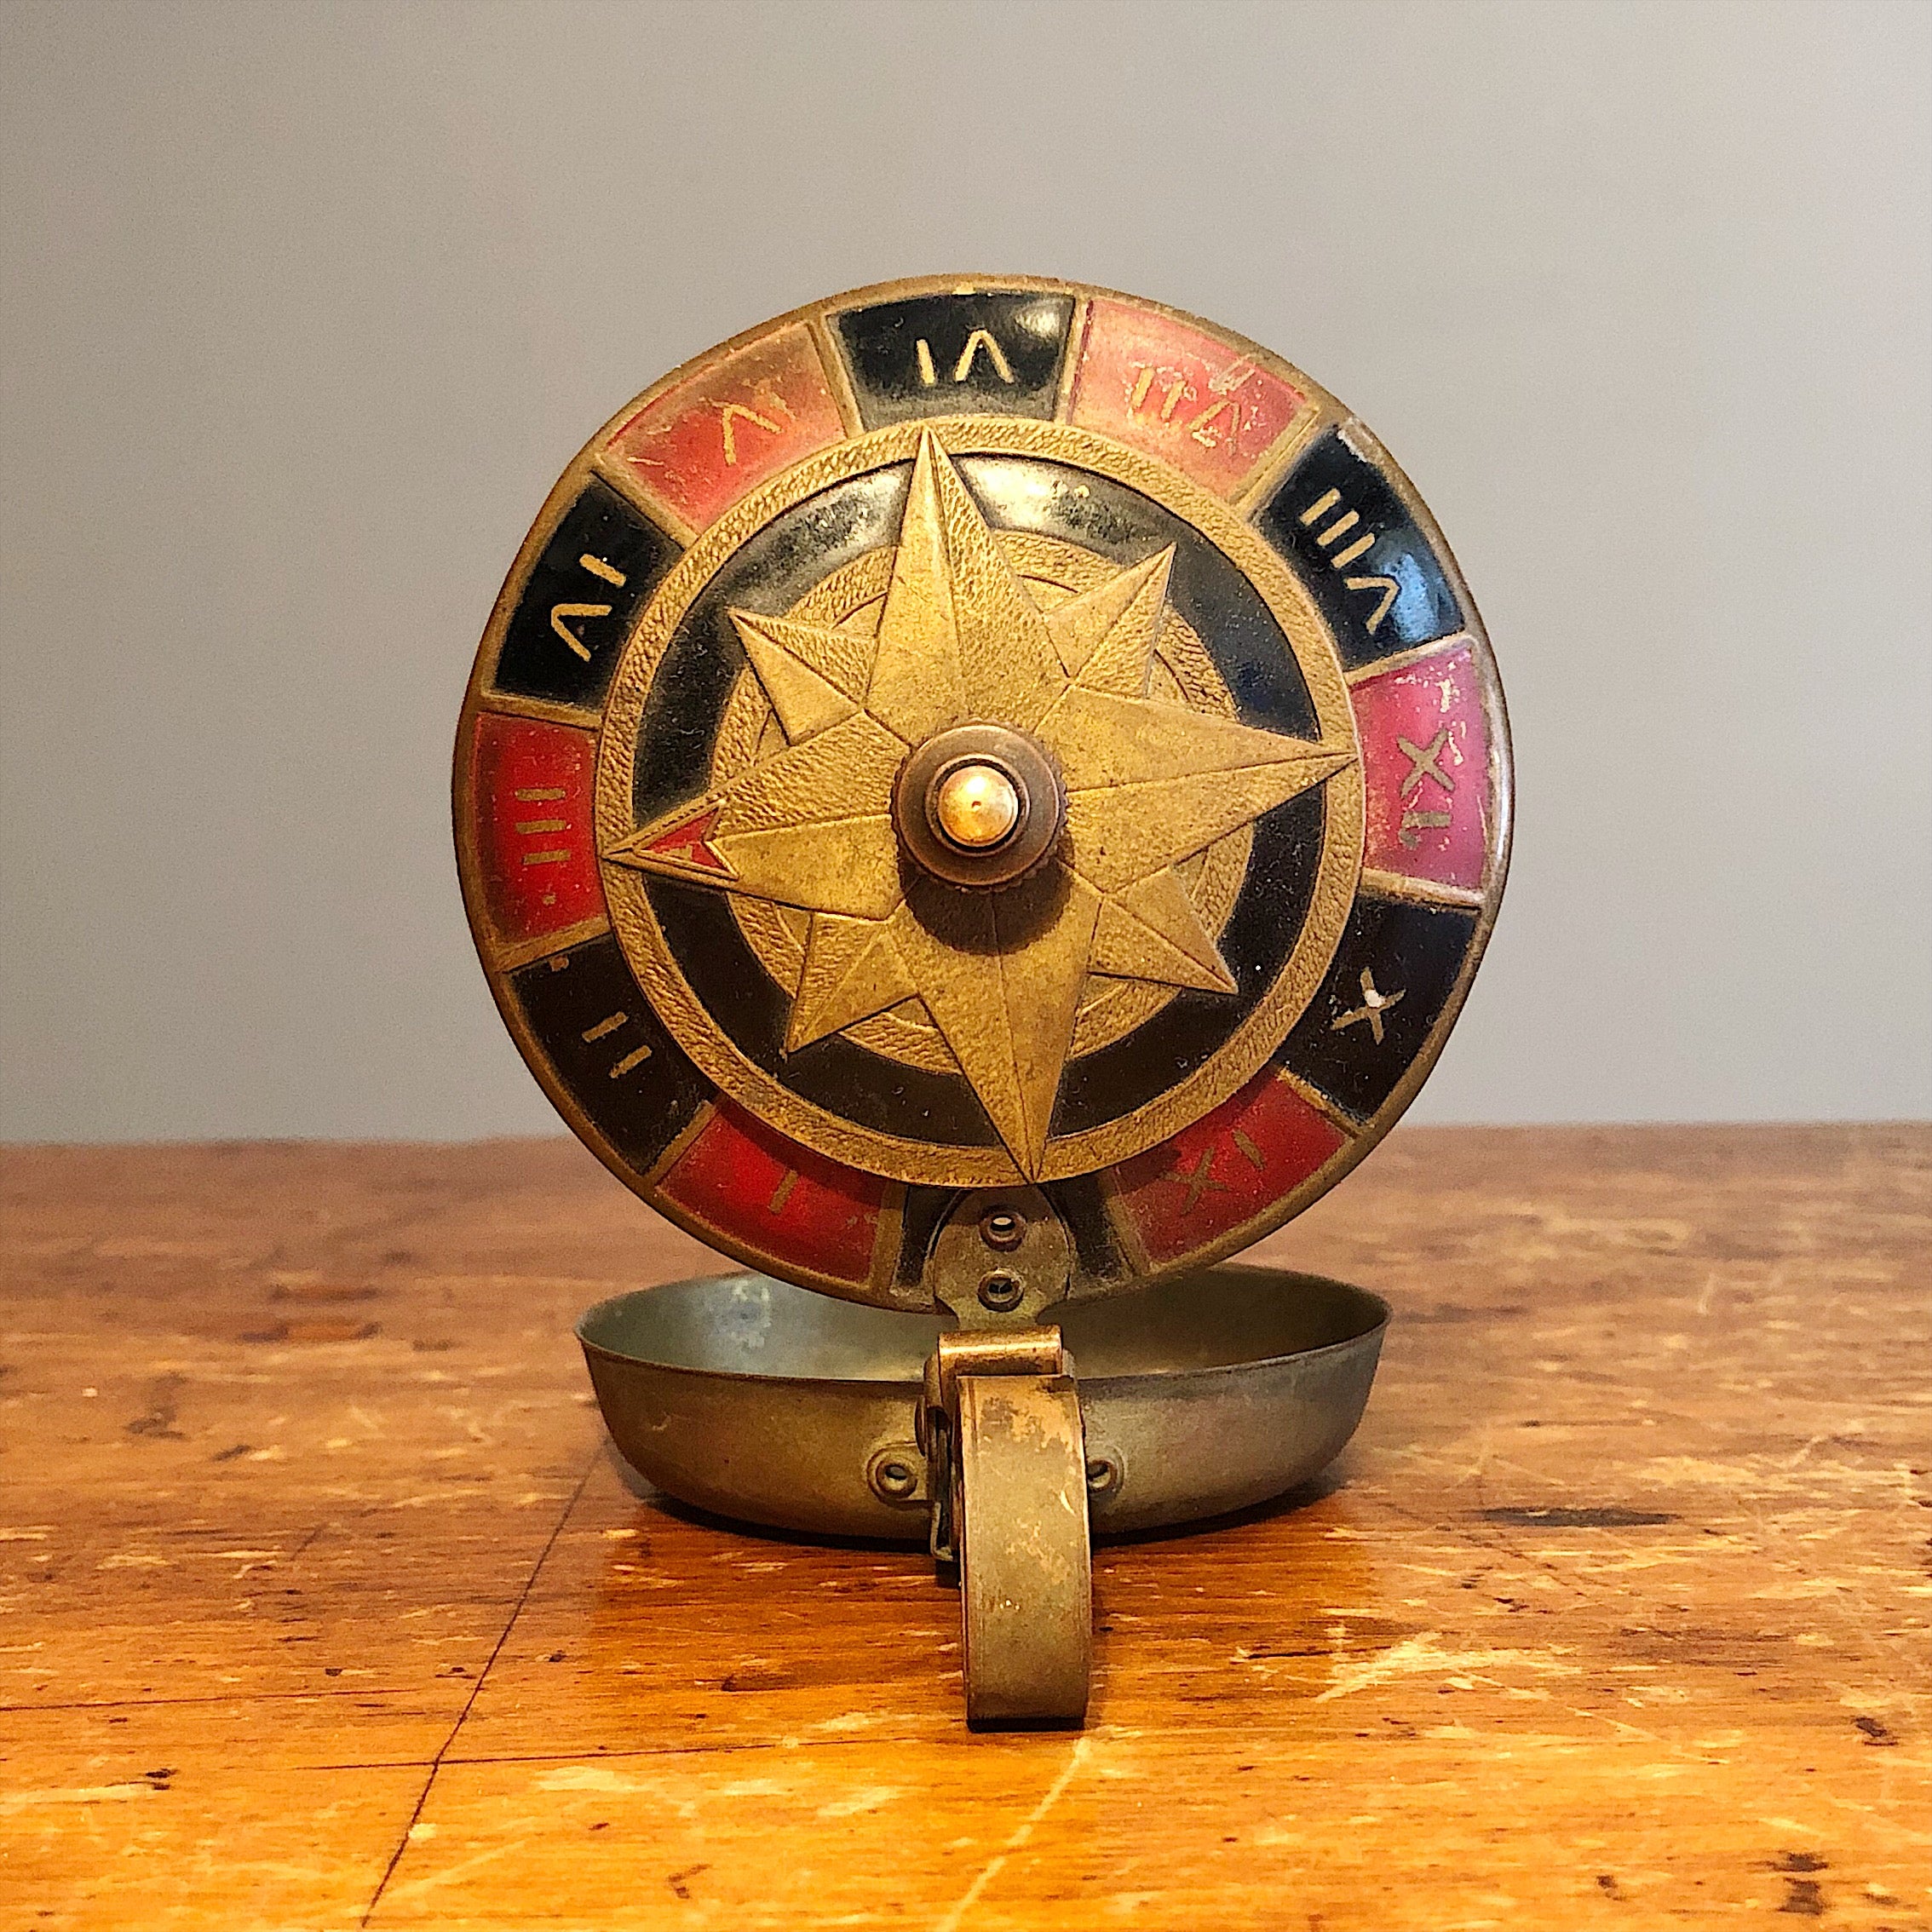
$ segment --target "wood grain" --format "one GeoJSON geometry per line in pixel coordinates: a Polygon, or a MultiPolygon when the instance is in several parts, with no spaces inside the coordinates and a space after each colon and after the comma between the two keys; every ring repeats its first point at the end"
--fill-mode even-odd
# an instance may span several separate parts
{"type": "Polygon", "coordinates": [[[705,1251],[650,1216],[569,1142],[13,1150],[7,1157],[0,1441],[0,1923],[32,1928],[1632,1928],[1807,1918],[1900,1932],[1932,1924],[1932,1128],[1406,1131],[1261,1254],[1376,1286],[1398,1309],[1376,1396],[1337,1481],[1246,1519],[1098,1552],[1098,1687],[1086,1733],[970,1737],[960,1726],[956,1602],[917,1555],[740,1533],[635,1494],[605,1447],[569,1325],[591,1299],[710,1266],[705,1251]]]}

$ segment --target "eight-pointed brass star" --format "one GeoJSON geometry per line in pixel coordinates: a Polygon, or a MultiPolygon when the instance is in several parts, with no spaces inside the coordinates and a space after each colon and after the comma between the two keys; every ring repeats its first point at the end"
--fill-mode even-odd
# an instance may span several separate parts
{"type": "Polygon", "coordinates": [[[1297,740],[1149,696],[1150,668],[1165,601],[1170,549],[1045,612],[1009,564],[948,457],[929,432],[922,436],[877,637],[735,609],[730,615],[787,743],[716,792],[636,831],[603,854],[616,863],[805,910],[811,919],[785,1045],[790,1053],[914,997],[923,1002],[1023,1176],[1038,1176],[1084,984],[1090,973],[1231,994],[1236,984],[1174,868],[1177,862],[1346,768],[1355,756],[1347,739],[1297,740]],[[901,768],[940,734],[966,723],[1002,727],[1059,786],[1034,785],[1030,811],[1053,814],[1055,837],[1038,865],[995,890],[951,883],[922,866],[904,831],[901,768]]]}

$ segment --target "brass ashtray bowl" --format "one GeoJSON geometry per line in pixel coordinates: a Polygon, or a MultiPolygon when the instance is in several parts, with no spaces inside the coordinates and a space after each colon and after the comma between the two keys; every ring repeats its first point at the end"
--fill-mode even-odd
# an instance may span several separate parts
{"type": "MultiPolygon", "coordinates": [[[[691,1279],[617,1297],[590,1308],[577,1328],[607,1427],[624,1458],[653,1486],[681,1501],[724,1516],[781,1529],[925,1544],[931,1504],[917,1423],[925,1370],[940,1333],[937,1318],[838,1302],[767,1276],[748,1273],[691,1279]]],[[[1381,1297],[1337,1280],[1266,1268],[1228,1265],[1146,1291],[1050,1309],[1077,1370],[1084,1423],[1088,1496],[1095,1534],[1130,1534],[1242,1509],[1274,1498],[1319,1475],[1349,1441],[1366,1407],[1390,1313],[1381,1297]]]]}

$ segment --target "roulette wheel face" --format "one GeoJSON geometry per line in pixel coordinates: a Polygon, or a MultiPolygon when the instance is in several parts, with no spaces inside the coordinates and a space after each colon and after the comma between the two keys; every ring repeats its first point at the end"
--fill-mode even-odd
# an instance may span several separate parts
{"type": "Polygon", "coordinates": [[[1508,748],[1499,686],[1474,606],[1431,519],[1376,440],[1317,384],[1256,345],[1160,306],[1059,282],[934,279],[894,284],[814,304],[700,356],[618,412],[565,472],[509,575],[477,658],[456,750],[457,849],[472,927],[498,1004],[523,1053],[570,1124],[623,1180],[699,1236],[777,1276],[885,1307],[928,1307],[933,1245],[963,1202],[1020,1200],[1059,1223],[1073,1294],[1103,1293],[1201,1265],[1253,1241],[1334,1184],[1389,1127],[1427,1074],[1464,997],[1501,894],[1509,824],[1508,748]]]}

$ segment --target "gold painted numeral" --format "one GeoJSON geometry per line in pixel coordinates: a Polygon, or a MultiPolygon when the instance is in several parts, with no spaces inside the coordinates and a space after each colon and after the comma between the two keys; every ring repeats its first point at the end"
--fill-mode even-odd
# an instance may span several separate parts
{"type": "Polygon", "coordinates": [[[1153,402],[1155,418],[1210,450],[1235,439],[1242,428],[1238,392],[1254,373],[1253,365],[1243,361],[1208,377],[1208,399],[1198,411],[1182,411],[1182,403],[1195,400],[1197,394],[1187,375],[1171,368],[1144,364],[1130,365],[1135,377],[1126,394],[1128,413],[1139,415],[1153,402]]]}
{"type": "Polygon", "coordinates": [[[1364,967],[1358,980],[1364,1004],[1337,1017],[1331,1022],[1331,1031],[1342,1031],[1366,1021],[1377,1045],[1385,1040],[1383,1016],[1406,997],[1406,988],[1385,994],[1377,989],[1371,969],[1364,967]]]}
{"type": "MultiPolygon", "coordinates": [[[[630,1017],[626,1011],[618,1010],[583,1032],[580,1037],[586,1044],[593,1044],[607,1038],[631,1022],[630,1017]]],[[[651,1058],[651,1048],[645,1044],[627,1053],[608,1067],[608,1078],[615,1081],[651,1058]]]]}
{"type": "Polygon", "coordinates": [[[1212,1172],[1216,1147],[1210,1144],[1203,1148],[1193,1167],[1190,1170],[1178,1164],[1166,1176],[1167,1179],[1182,1183],[1188,1190],[1180,1211],[1184,1215],[1193,1213],[1200,1205],[1204,1194],[1211,1192],[1227,1192],[1228,1184],[1214,1177],[1212,1172]]]}
{"type": "MultiPolygon", "coordinates": [[[[1205,1193],[1230,1191],[1229,1183],[1216,1177],[1214,1171],[1216,1156],[1220,1149],[1217,1142],[1204,1147],[1191,1169],[1179,1164],[1164,1177],[1183,1186],[1187,1190],[1180,1211],[1184,1215],[1192,1214],[1199,1208],[1205,1193]]],[[[1267,1155],[1245,1131],[1236,1128],[1228,1136],[1233,1150],[1255,1172],[1265,1172],[1268,1164],[1267,1155]]]]}
{"type": "Polygon", "coordinates": [[[722,405],[720,412],[723,459],[727,466],[736,466],[738,460],[738,448],[734,424],[743,423],[774,435],[782,434],[782,425],[745,405],[733,402],[722,405]]]}
{"type": "Polygon", "coordinates": [[[1344,589],[1352,591],[1374,591],[1378,593],[1378,601],[1376,608],[1366,620],[1366,633],[1372,637],[1387,615],[1398,593],[1399,586],[1394,579],[1383,576],[1350,577],[1344,579],[1344,589]]]}
{"type": "MultiPolygon", "coordinates": [[[[589,662],[593,653],[579,631],[572,631],[566,619],[589,620],[610,615],[613,606],[607,603],[561,602],[552,607],[549,620],[553,633],[581,660],[589,662]]],[[[620,589],[627,584],[627,575],[602,559],[587,552],[579,555],[578,564],[587,573],[620,589]]]]}
{"type": "MultiPolygon", "coordinates": [[[[544,837],[571,830],[568,819],[561,817],[535,817],[512,821],[515,834],[525,837],[544,837]]],[[[563,787],[525,787],[515,789],[513,796],[522,804],[553,804],[566,798],[566,793],[563,787]]],[[[525,865],[563,864],[575,856],[572,848],[564,848],[524,853],[520,861],[525,865]]],[[[541,903],[547,906],[555,904],[557,894],[553,891],[543,894],[541,903]]]]}
{"type": "MultiPolygon", "coordinates": [[[[570,820],[561,817],[534,817],[513,821],[513,830],[520,837],[538,837],[570,831],[570,820]]],[[[566,798],[566,788],[552,786],[517,787],[512,796],[521,804],[554,804],[566,798]]],[[[573,848],[566,847],[524,852],[520,860],[524,866],[558,865],[572,861],[576,855],[573,848]]],[[[550,890],[542,894],[541,903],[548,907],[556,903],[557,893],[550,890]]]]}
{"type": "MultiPolygon", "coordinates": [[[[1360,535],[1350,536],[1362,522],[1359,511],[1344,507],[1340,491],[1331,487],[1301,510],[1298,521],[1309,529],[1339,509],[1341,514],[1314,536],[1317,546],[1325,552],[1333,551],[1328,560],[1332,568],[1342,572],[1367,552],[1377,540],[1380,532],[1364,528],[1360,535]],[[1351,539],[1339,550],[1332,549],[1346,537],[1351,539]]],[[[1397,596],[1400,586],[1394,578],[1381,575],[1345,576],[1344,589],[1352,592],[1373,592],[1378,596],[1376,607],[1365,621],[1366,632],[1374,637],[1397,596]]]]}
{"type": "Polygon", "coordinates": [[[1399,786],[1400,796],[1407,798],[1418,789],[1425,777],[1435,780],[1447,794],[1455,792],[1455,779],[1441,768],[1440,761],[1446,750],[1455,756],[1449,726],[1441,727],[1426,747],[1417,747],[1406,738],[1398,733],[1397,746],[1409,762],[1410,768],[1399,786]]]}
{"type": "Polygon", "coordinates": [[[986,329],[980,328],[973,331],[969,336],[953,371],[952,379],[956,384],[963,382],[969,374],[979,350],[984,347],[999,380],[1010,386],[1016,381],[1014,372],[998,342],[986,329]]]}
{"type": "MultiPolygon", "coordinates": [[[[1399,796],[1405,802],[1419,795],[1425,778],[1440,786],[1446,805],[1452,805],[1457,787],[1455,779],[1443,766],[1444,756],[1460,765],[1463,756],[1452,736],[1452,727],[1446,725],[1440,728],[1426,746],[1419,746],[1399,733],[1396,746],[1408,762],[1408,769],[1399,785],[1399,796]]],[[[1452,822],[1452,810],[1405,809],[1397,832],[1399,842],[1407,850],[1419,848],[1423,831],[1447,828],[1452,822]]]]}
{"type": "MultiPolygon", "coordinates": [[[[957,385],[966,382],[982,348],[986,353],[998,379],[1010,387],[1017,378],[998,340],[984,327],[972,331],[951,371],[951,381],[957,385]]],[[[915,359],[920,386],[929,388],[936,386],[939,377],[929,342],[924,337],[915,340],[915,359]]]]}
{"type": "Polygon", "coordinates": [[[1234,425],[1232,421],[1235,407],[1227,397],[1222,397],[1214,402],[1195,419],[1188,432],[1191,439],[1206,448],[1215,448],[1234,425]],[[1224,418],[1230,418],[1227,428],[1217,432],[1214,426],[1224,418]]]}
{"type": "Polygon", "coordinates": [[[589,663],[593,653],[578,634],[573,632],[566,622],[567,618],[589,619],[610,615],[612,605],[574,602],[562,602],[553,607],[550,614],[550,625],[555,634],[582,660],[589,663]]]}

